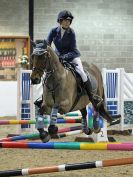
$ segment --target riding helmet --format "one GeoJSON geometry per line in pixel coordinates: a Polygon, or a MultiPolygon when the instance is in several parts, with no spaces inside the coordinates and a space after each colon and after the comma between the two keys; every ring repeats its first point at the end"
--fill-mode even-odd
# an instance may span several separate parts
{"type": "Polygon", "coordinates": [[[71,12],[67,10],[65,10],[61,11],[58,15],[57,22],[59,23],[64,19],[69,19],[71,23],[73,19],[74,18],[71,12]]]}

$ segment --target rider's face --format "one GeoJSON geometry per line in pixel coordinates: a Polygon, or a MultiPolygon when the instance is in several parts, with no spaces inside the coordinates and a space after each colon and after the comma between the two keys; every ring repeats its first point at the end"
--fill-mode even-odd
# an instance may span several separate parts
{"type": "Polygon", "coordinates": [[[70,24],[71,24],[71,20],[69,19],[63,19],[60,24],[62,28],[66,28],[65,29],[69,28],[70,24]]]}

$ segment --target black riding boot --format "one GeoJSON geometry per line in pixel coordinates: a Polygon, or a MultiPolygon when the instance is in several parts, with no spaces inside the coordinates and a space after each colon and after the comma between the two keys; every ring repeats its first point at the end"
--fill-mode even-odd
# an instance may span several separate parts
{"type": "Polygon", "coordinates": [[[92,92],[92,88],[90,80],[88,79],[85,83],[84,81],[84,85],[86,90],[89,97],[89,99],[93,105],[96,110],[98,110],[101,105],[101,104],[103,101],[103,99],[99,96],[95,94],[92,92]]]}
{"type": "Polygon", "coordinates": [[[42,99],[40,100],[37,99],[34,103],[38,108],[42,108],[41,107],[43,100],[42,99]]]}

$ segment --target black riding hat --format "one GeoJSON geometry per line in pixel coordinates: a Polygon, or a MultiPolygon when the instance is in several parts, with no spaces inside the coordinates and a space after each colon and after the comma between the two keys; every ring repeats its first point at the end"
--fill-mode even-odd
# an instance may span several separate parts
{"type": "Polygon", "coordinates": [[[64,19],[69,19],[72,23],[73,18],[74,18],[71,12],[67,10],[65,10],[61,11],[58,15],[57,22],[60,23],[60,21],[64,19]]]}

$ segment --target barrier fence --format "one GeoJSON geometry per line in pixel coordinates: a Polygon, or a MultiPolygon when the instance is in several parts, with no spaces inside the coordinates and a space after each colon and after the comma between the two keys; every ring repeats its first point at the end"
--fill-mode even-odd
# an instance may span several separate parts
{"type": "Polygon", "coordinates": [[[106,98],[107,108],[112,115],[121,114],[122,117],[121,122],[119,129],[122,130],[131,128],[129,129],[132,129],[133,127],[133,92],[133,73],[126,73],[124,69],[122,68],[118,68],[114,70],[109,70],[104,68],[103,71],[103,77],[105,88],[105,94],[106,98]]]}
{"type": "MultiPolygon", "coordinates": [[[[126,129],[131,128],[133,127],[133,97],[133,90],[132,92],[133,84],[133,73],[126,73],[124,69],[122,68],[118,68],[114,70],[109,70],[105,68],[103,68],[102,72],[104,84],[105,92],[105,96],[106,100],[107,108],[111,115],[115,115],[120,114],[122,115],[121,123],[119,129],[122,130],[126,129]]],[[[41,97],[42,93],[42,88],[41,84],[39,85],[33,86],[30,84],[30,80],[31,70],[24,70],[20,69],[18,76],[18,105],[17,112],[18,110],[17,116],[18,120],[30,120],[35,119],[36,110],[34,105],[34,101],[39,97],[41,97]]],[[[19,133],[26,130],[32,132],[36,131],[34,127],[34,125],[30,125],[28,124],[26,125],[22,125],[19,129],[19,133]]],[[[74,113],[72,113],[76,115],[78,114],[74,113]]]]}

